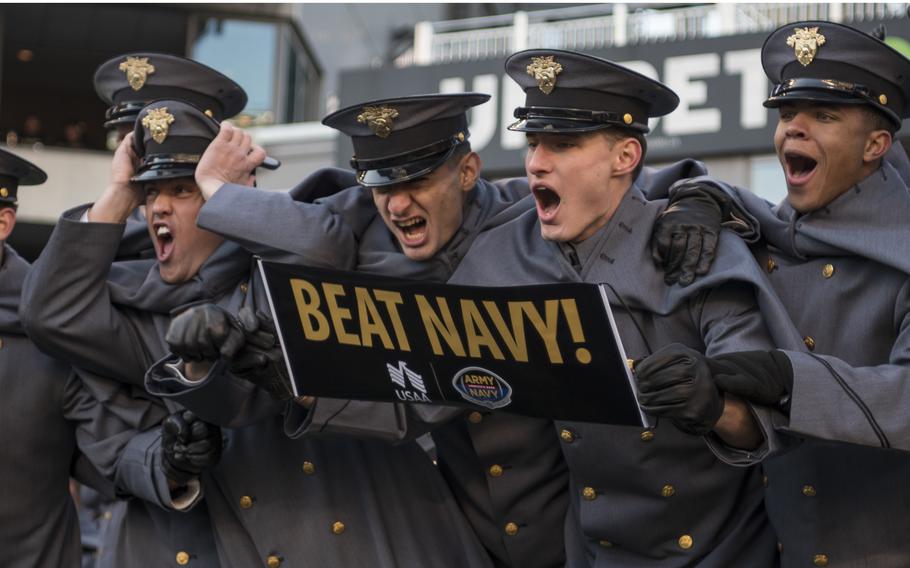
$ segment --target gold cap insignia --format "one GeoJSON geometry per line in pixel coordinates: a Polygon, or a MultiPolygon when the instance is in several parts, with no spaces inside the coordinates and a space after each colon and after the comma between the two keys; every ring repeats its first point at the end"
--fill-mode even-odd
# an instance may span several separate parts
{"type": "Polygon", "coordinates": [[[131,57],[127,57],[126,61],[120,63],[119,69],[125,72],[130,86],[136,91],[140,90],[144,85],[148,76],[155,73],[155,68],[153,64],[148,63],[148,58],[131,57]]]}
{"type": "Polygon", "coordinates": [[[807,28],[794,28],[794,34],[787,38],[787,45],[794,48],[795,55],[798,61],[804,66],[808,66],[813,60],[817,52],[818,48],[826,43],[826,39],[824,35],[818,33],[819,27],[807,28]]]}
{"type": "Polygon", "coordinates": [[[528,75],[530,75],[537,81],[539,89],[545,94],[550,94],[556,86],[556,76],[564,70],[560,63],[554,61],[554,56],[544,56],[542,57],[532,57],[532,63],[527,66],[526,70],[528,75]]]}
{"type": "Polygon", "coordinates": [[[377,136],[381,138],[386,138],[392,133],[393,120],[399,116],[399,111],[390,106],[365,106],[357,117],[358,123],[366,123],[372,132],[377,136]]]}
{"type": "Polygon", "coordinates": [[[142,124],[148,129],[154,141],[161,145],[168,135],[169,125],[175,121],[175,117],[167,112],[167,107],[159,107],[161,108],[150,109],[142,120],[142,124]]]}

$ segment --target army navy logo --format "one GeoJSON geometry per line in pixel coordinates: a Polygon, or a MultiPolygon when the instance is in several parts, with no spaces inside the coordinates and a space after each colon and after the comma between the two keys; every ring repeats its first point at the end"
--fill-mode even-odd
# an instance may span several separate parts
{"type": "Polygon", "coordinates": [[[530,75],[537,81],[539,89],[545,94],[550,94],[554,89],[556,85],[557,75],[563,71],[562,65],[554,60],[554,56],[544,56],[542,57],[532,57],[532,63],[526,67],[527,74],[530,75]]]}
{"type": "Polygon", "coordinates": [[[421,375],[409,369],[404,361],[399,361],[397,367],[387,363],[387,368],[391,382],[397,386],[395,390],[396,397],[400,400],[407,402],[432,402],[427,395],[427,389],[425,384],[421,375]]]}
{"type": "Polygon", "coordinates": [[[357,116],[358,123],[365,123],[375,135],[381,138],[386,138],[392,133],[393,120],[399,116],[398,110],[390,106],[366,106],[362,108],[362,113],[357,116]]]}
{"type": "Polygon", "coordinates": [[[139,91],[144,85],[148,76],[155,73],[155,67],[148,62],[148,58],[131,57],[127,57],[126,61],[120,63],[119,70],[126,72],[128,82],[134,91],[139,91]]]}
{"type": "Polygon", "coordinates": [[[824,35],[818,33],[819,27],[807,28],[794,28],[794,34],[787,38],[787,45],[794,48],[795,55],[797,59],[803,66],[807,66],[813,61],[819,47],[826,43],[826,39],[824,35]]]}
{"type": "Polygon", "coordinates": [[[167,112],[167,107],[159,107],[161,108],[150,109],[142,120],[142,124],[148,129],[154,141],[159,144],[163,143],[167,136],[169,129],[169,125],[175,121],[175,117],[167,112]]]}
{"type": "Polygon", "coordinates": [[[512,387],[502,378],[488,370],[477,367],[470,367],[457,372],[452,382],[454,387],[465,400],[492,409],[498,409],[511,404],[512,387]]]}

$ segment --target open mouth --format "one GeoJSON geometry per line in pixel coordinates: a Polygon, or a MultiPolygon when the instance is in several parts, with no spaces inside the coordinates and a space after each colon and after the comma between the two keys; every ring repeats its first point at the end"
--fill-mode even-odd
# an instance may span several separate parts
{"type": "Polygon", "coordinates": [[[555,191],[548,187],[542,185],[538,185],[533,188],[533,194],[536,202],[539,219],[544,222],[552,220],[555,216],[559,208],[561,202],[561,198],[555,191]]]}
{"type": "Polygon", "coordinates": [[[789,150],[784,153],[786,174],[788,184],[792,186],[798,186],[803,185],[808,182],[816,170],[817,164],[816,160],[804,154],[794,151],[789,150]]]}
{"type": "Polygon", "coordinates": [[[394,221],[395,226],[397,227],[401,236],[402,243],[407,246],[414,247],[422,245],[425,242],[427,234],[427,221],[421,217],[415,217],[402,221],[394,221]]]}
{"type": "Polygon", "coordinates": [[[157,259],[159,263],[166,262],[172,254],[174,249],[174,238],[169,227],[164,224],[156,223],[153,227],[155,231],[156,253],[157,259]]]}

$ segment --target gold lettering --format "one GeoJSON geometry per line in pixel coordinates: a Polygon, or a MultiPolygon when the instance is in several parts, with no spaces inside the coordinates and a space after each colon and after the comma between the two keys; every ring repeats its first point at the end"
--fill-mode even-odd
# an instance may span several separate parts
{"type": "Polygon", "coordinates": [[[477,306],[472,300],[462,299],[460,303],[465,326],[466,338],[468,348],[468,352],[471,357],[481,357],[480,348],[484,347],[488,348],[492,356],[499,361],[505,358],[500,348],[497,344],[489,328],[483,319],[477,306]]]}
{"type": "Polygon", "coordinates": [[[316,288],[308,281],[301,279],[291,279],[290,284],[295,300],[304,334],[307,339],[313,341],[325,341],[329,336],[330,332],[327,319],[319,310],[320,300],[316,288]]]}
{"type": "Polygon", "coordinates": [[[484,301],[483,304],[491,318],[495,327],[507,346],[514,360],[521,362],[528,362],[528,354],[525,334],[524,329],[524,321],[519,304],[514,302],[508,302],[511,324],[511,330],[506,323],[496,303],[492,301],[484,301]]]}
{"type": "Polygon", "coordinates": [[[339,343],[360,346],[360,341],[357,335],[349,333],[344,327],[344,320],[351,320],[351,313],[349,309],[338,306],[338,296],[345,296],[344,288],[341,285],[329,283],[323,283],[322,286],[326,299],[326,303],[329,309],[329,314],[339,343]]]}
{"type": "Polygon", "coordinates": [[[355,296],[357,300],[358,318],[360,323],[361,339],[363,346],[368,347],[373,347],[373,336],[376,335],[380,340],[386,349],[394,349],[393,343],[368,290],[362,287],[355,287],[355,296]]]}
{"type": "Polygon", "coordinates": [[[434,353],[439,356],[444,355],[438,334],[442,334],[443,338],[454,355],[461,357],[466,355],[460,338],[455,327],[451,313],[445,298],[436,297],[441,316],[435,312],[427,299],[422,295],[415,295],[419,311],[434,353]]]}
{"type": "MultiPolygon", "coordinates": [[[[575,299],[568,298],[560,301],[569,327],[573,342],[582,344],[585,342],[585,338],[575,299]]],[[[578,347],[575,352],[576,358],[580,363],[585,364],[591,363],[591,351],[584,347],[578,347]]]]}
{"type": "Polygon", "coordinates": [[[531,324],[544,342],[549,359],[551,364],[562,364],[563,360],[557,340],[557,327],[559,311],[559,300],[547,300],[544,302],[545,312],[545,322],[532,302],[519,302],[520,308],[528,317],[531,324]]]}
{"type": "Polygon", "coordinates": [[[403,303],[401,293],[382,290],[374,290],[373,292],[376,299],[384,304],[391,320],[393,329],[396,335],[399,350],[407,352],[411,350],[397,306],[403,303]]]}

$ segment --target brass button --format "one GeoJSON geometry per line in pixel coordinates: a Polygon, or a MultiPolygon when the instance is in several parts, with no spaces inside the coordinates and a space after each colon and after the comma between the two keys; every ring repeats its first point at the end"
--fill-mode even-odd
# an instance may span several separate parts
{"type": "Polygon", "coordinates": [[[604,539],[599,541],[599,545],[606,548],[609,548],[613,546],[613,542],[604,539]]]}
{"type": "Polygon", "coordinates": [[[879,100],[880,104],[885,105],[887,105],[888,99],[886,95],[884,94],[880,94],[879,96],[879,100]]]}
{"type": "Polygon", "coordinates": [[[9,193],[8,189],[4,187],[0,188],[0,198],[4,198],[8,197],[9,193]]]}
{"type": "Polygon", "coordinates": [[[644,430],[646,431],[641,432],[640,437],[642,441],[647,442],[653,440],[654,436],[654,432],[651,430],[644,430]]]}
{"type": "Polygon", "coordinates": [[[244,495],[240,498],[239,502],[239,506],[243,509],[250,509],[253,505],[253,499],[249,496],[244,495]]]}
{"type": "Polygon", "coordinates": [[[626,362],[628,369],[634,373],[634,370],[635,360],[631,358],[627,358],[626,362]]]}
{"type": "Polygon", "coordinates": [[[340,521],[335,521],[332,525],[331,529],[333,534],[337,535],[341,535],[345,531],[345,527],[344,523],[340,521]]]}
{"type": "Polygon", "coordinates": [[[109,511],[104,511],[104,512],[102,516],[104,520],[111,520],[112,516],[112,512],[108,510],[109,511]]]}
{"type": "Polygon", "coordinates": [[[245,282],[244,282],[240,284],[240,290],[243,295],[247,294],[248,290],[248,284],[245,282]]]}
{"type": "Polygon", "coordinates": [[[304,461],[302,467],[304,473],[308,475],[312,475],[315,471],[315,467],[313,463],[308,461],[304,461]]]}
{"type": "Polygon", "coordinates": [[[178,551],[175,558],[177,565],[184,566],[188,564],[190,560],[190,556],[187,552],[183,551],[178,551]]]}
{"type": "Polygon", "coordinates": [[[489,474],[493,477],[500,477],[503,473],[503,467],[497,464],[493,464],[489,469],[489,474]]]}
{"type": "Polygon", "coordinates": [[[478,424],[484,419],[481,413],[476,411],[472,411],[468,416],[468,421],[473,424],[478,424]]]}
{"type": "Polygon", "coordinates": [[[584,487],[582,491],[582,495],[585,500],[593,501],[597,498],[597,493],[595,489],[591,487],[584,487]]]}
{"type": "Polygon", "coordinates": [[[661,495],[665,498],[672,497],[675,493],[675,486],[667,484],[662,487],[661,495]]]}
{"type": "Polygon", "coordinates": [[[766,264],[766,272],[771,273],[777,266],[774,260],[770,257],[768,257],[766,264]]]}
{"type": "Polygon", "coordinates": [[[769,479],[767,475],[763,475],[762,479],[762,483],[763,487],[767,488],[769,483],[769,479]]]}
{"type": "Polygon", "coordinates": [[[567,443],[571,443],[575,441],[575,436],[573,432],[567,429],[562,429],[560,433],[560,437],[563,442],[567,443]]]}
{"type": "Polygon", "coordinates": [[[802,489],[802,493],[806,496],[809,497],[813,497],[817,494],[816,490],[813,486],[809,485],[804,485],[802,489]]]}
{"type": "Polygon", "coordinates": [[[633,123],[633,116],[629,113],[625,113],[623,117],[623,122],[628,125],[633,123]]]}
{"type": "Polygon", "coordinates": [[[823,554],[816,554],[813,558],[813,565],[821,567],[828,566],[829,562],[827,555],[823,554]]]}
{"type": "Polygon", "coordinates": [[[814,351],[815,347],[816,344],[814,339],[810,336],[806,336],[803,341],[806,346],[810,351],[814,351]]]}
{"type": "Polygon", "coordinates": [[[505,533],[510,536],[514,536],[519,532],[519,528],[517,524],[513,522],[510,522],[505,525],[505,533]]]}
{"type": "Polygon", "coordinates": [[[266,563],[269,568],[276,568],[280,567],[281,563],[281,558],[274,554],[267,557],[266,563]]]}
{"type": "Polygon", "coordinates": [[[833,265],[829,263],[830,264],[825,264],[822,270],[822,274],[826,279],[832,277],[835,271],[835,269],[833,265]]]}
{"type": "Polygon", "coordinates": [[[214,118],[214,114],[212,110],[210,109],[205,109],[204,112],[204,114],[210,118],[214,118]]]}
{"type": "Polygon", "coordinates": [[[693,544],[693,538],[689,535],[681,535],[678,540],[678,544],[682,549],[687,550],[691,548],[693,544]]]}

